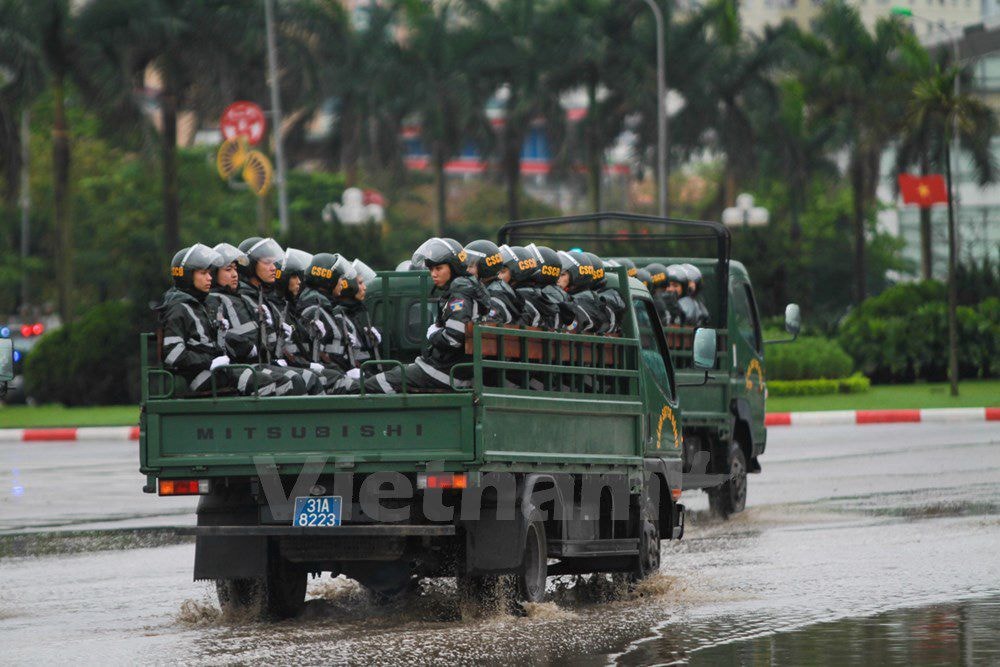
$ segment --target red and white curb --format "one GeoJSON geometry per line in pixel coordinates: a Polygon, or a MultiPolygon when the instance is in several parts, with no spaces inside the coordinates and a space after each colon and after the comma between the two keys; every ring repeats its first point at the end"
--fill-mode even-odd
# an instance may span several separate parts
{"type": "MultiPolygon", "coordinates": [[[[976,421],[1000,421],[1000,407],[986,408],[957,408],[894,410],[829,411],[767,413],[765,422],[768,427],[820,425],[856,425],[902,423],[976,421]]],[[[139,426],[126,427],[79,427],[12,429],[0,429],[0,442],[135,441],[139,439],[139,426]]]]}
{"type": "Polygon", "coordinates": [[[819,425],[857,425],[903,423],[979,421],[1000,421],[1000,406],[991,408],[957,408],[830,411],[766,413],[765,423],[768,427],[819,425]]]}
{"type": "Polygon", "coordinates": [[[139,439],[139,426],[130,427],[86,427],[7,429],[0,429],[0,442],[64,441],[134,441],[139,439]]]}

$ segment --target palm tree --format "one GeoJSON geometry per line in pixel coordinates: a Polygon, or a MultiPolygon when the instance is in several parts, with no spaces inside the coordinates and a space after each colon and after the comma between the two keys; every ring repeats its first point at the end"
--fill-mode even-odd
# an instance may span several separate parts
{"type": "Polygon", "coordinates": [[[944,148],[942,160],[944,164],[949,195],[948,208],[949,223],[948,312],[949,338],[949,377],[952,396],[958,396],[957,319],[956,242],[951,161],[951,143],[957,139],[971,150],[974,158],[984,169],[978,176],[985,177],[984,183],[993,179],[996,166],[990,154],[982,155],[982,151],[988,151],[990,142],[997,130],[997,118],[988,105],[970,95],[957,92],[957,80],[963,75],[958,65],[944,69],[937,65],[930,75],[917,81],[909,101],[907,127],[912,128],[923,128],[944,148]]]}
{"type": "Polygon", "coordinates": [[[54,116],[52,129],[53,201],[58,307],[61,319],[68,321],[72,314],[73,245],[70,206],[70,183],[71,151],[66,107],[67,89],[72,80],[83,81],[78,65],[81,48],[69,0],[33,0],[29,1],[4,0],[0,9],[3,19],[0,24],[0,65],[14,73],[13,82],[8,86],[16,97],[21,109],[26,109],[33,97],[47,85],[53,97],[54,116]]]}
{"type": "Polygon", "coordinates": [[[532,0],[503,0],[496,2],[485,0],[466,0],[473,23],[476,27],[478,48],[474,57],[470,58],[469,66],[499,91],[504,114],[499,136],[500,167],[507,192],[507,213],[512,220],[520,217],[521,156],[523,146],[534,120],[543,119],[550,142],[557,143],[564,130],[565,114],[560,102],[560,91],[552,80],[553,65],[563,56],[553,45],[550,38],[560,32],[561,27],[552,20],[552,10],[532,0]]]}
{"type": "Polygon", "coordinates": [[[94,0],[84,6],[79,18],[80,31],[96,44],[106,67],[118,74],[104,91],[109,98],[103,103],[121,106],[124,100],[134,100],[133,90],[142,89],[147,72],[155,72],[159,79],[158,103],[160,114],[160,154],[164,221],[164,252],[171,252],[180,245],[179,200],[177,172],[177,134],[179,110],[203,97],[216,98],[221,82],[235,65],[230,55],[242,46],[247,35],[263,33],[263,19],[260,4],[247,0],[94,0]]]}
{"type": "Polygon", "coordinates": [[[859,304],[867,294],[866,233],[869,218],[873,214],[882,155],[900,130],[907,93],[911,85],[903,62],[907,44],[914,39],[897,17],[878,20],[874,32],[867,31],[857,9],[840,0],[836,0],[825,5],[816,21],[813,34],[807,41],[807,59],[802,71],[815,111],[837,124],[848,153],[848,175],[853,198],[852,217],[854,236],[854,298],[859,304]]]}
{"type": "MultiPolygon", "coordinates": [[[[939,113],[937,94],[950,93],[954,80],[954,72],[950,72],[943,61],[935,63],[924,49],[920,49],[913,57],[918,80],[905,125],[897,147],[895,167],[896,176],[916,166],[921,176],[927,176],[933,169],[939,173],[949,167],[944,157],[948,150],[948,132],[939,113]]],[[[970,157],[977,182],[982,185],[994,182],[997,176],[997,165],[990,147],[990,140],[996,130],[996,119],[987,106],[965,95],[961,101],[964,119],[960,126],[960,140],[963,150],[970,157]]],[[[921,275],[924,280],[932,280],[932,247],[930,210],[923,207],[920,212],[921,275]]],[[[971,75],[966,71],[961,73],[961,90],[970,90],[971,75]]]]}

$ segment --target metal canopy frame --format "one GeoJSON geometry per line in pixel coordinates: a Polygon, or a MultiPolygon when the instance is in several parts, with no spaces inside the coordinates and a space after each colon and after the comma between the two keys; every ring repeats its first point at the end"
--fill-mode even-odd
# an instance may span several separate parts
{"type": "MultiPolygon", "coordinates": [[[[714,241],[716,250],[716,275],[720,311],[715,319],[717,327],[723,328],[727,319],[728,301],[729,264],[731,256],[731,236],[729,230],[720,222],[691,220],[617,212],[604,212],[587,214],[512,221],[504,225],[498,232],[498,243],[538,241],[538,242],[603,240],[612,242],[649,244],[668,241],[714,241]],[[595,231],[566,231],[565,226],[593,222],[596,227],[595,231]],[[617,229],[607,232],[601,231],[600,226],[605,220],[617,223],[617,229]],[[659,228],[659,233],[649,233],[650,228],[659,228]],[[639,231],[640,225],[646,229],[645,233],[639,231]]],[[[662,252],[652,250],[647,256],[665,256],[662,252]]]]}

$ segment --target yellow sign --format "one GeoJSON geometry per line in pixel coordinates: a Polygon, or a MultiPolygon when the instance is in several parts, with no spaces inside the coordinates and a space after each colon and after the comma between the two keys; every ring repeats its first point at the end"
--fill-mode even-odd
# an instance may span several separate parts
{"type": "Polygon", "coordinates": [[[228,180],[240,170],[244,165],[247,159],[249,153],[246,138],[242,136],[238,136],[224,141],[219,150],[217,156],[217,169],[220,176],[223,180],[228,180]]]}
{"type": "Polygon", "coordinates": [[[680,439],[675,416],[671,408],[667,404],[662,408],[657,427],[657,443],[656,448],[661,450],[662,444],[662,432],[665,419],[669,419],[672,428],[672,432],[674,447],[676,449],[680,447],[680,439]]]}
{"type": "Polygon", "coordinates": [[[269,190],[272,183],[273,169],[269,159],[262,153],[258,151],[252,151],[248,153],[242,174],[244,180],[255,194],[260,197],[265,195],[269,190]]]}

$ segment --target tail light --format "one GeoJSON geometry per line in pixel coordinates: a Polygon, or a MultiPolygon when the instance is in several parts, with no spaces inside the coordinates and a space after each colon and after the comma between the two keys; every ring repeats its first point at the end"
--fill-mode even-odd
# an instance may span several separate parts
{"type": "Polygon", "coordinates": [[[468,476],[464,473],[422,473],[417,475],[417,489],[464,489],[468,487],[468,476]]]}
{"type": "Polygon", "coordinates": [[[198,495],[209,494],[209,479],[178,480],[160,479],[158,482],[158,495],[163,496],[198,495]]]}

